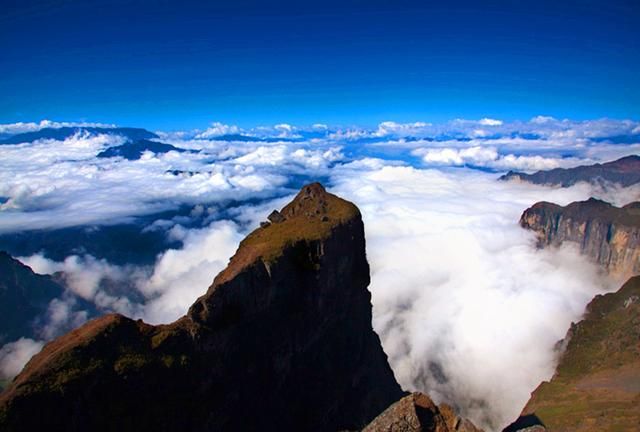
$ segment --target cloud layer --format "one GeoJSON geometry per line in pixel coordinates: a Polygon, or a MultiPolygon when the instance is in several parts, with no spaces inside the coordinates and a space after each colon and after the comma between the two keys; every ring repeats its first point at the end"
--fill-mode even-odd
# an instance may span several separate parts
{"type": "MultiPolygon", "coordinates": [[[[78,251],[59,261],[52,261],[45,251],[22,259],[40,273],[65,272],[69,293],[51,303],[46,316],[41,318],[43,341],[87,320],[78,302],[87,301],[100,312],[115,311],[154,323],[170,322],[185,313],[189,305],[207,289],[216,273],[223,269],[241,239],[273,209],[282,207],[302,183],[319,180],[360,207],[365,220],[368,257],[371,263],[374,324],[402,387],[429,392],[438,400],[456,404],[462,413],[492,431],[513,420],[533,389],[554,371],[556,342],[563,337],[571,321],[578,320],[587,302],[596,294],[616,287],[571,247],[538,251],[532,234],[517,225],[521,212],[540,199],[562,204],[595,196],[621,205],[640,198],[640,188],[606,188],[582,184],[563,189],[495,181],[500,173],[510,169],[535,170],[605,161],[640,151],[637,122],[602,120],[580,122],[539,117],[523,122],[505,122],[497,119],[455,120],[445,124],[384,122],[374,128],[337,128],[320,124],[305,128],[285,124],[247,129],[214,122],[207,130],[159,133],[162,141],[192,152],[145,153],[140,160],[94,157],[107,147],[122,144],[122,137],[78,134],[63,141],[47,140],[0,147],[0,233],[104,224],[139,223],[141,232],[159,232],[172,246],[158,255],[153,266],[114,265],[103,258],[78,251]]],[[[42,345],[41,341],[19,340],[0,350],[0,372],[9,377],[42,345]]]]}

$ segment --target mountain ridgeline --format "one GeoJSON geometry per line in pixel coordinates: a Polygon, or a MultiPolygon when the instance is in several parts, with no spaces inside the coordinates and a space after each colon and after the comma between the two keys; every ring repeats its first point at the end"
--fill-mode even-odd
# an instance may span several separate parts
{"type": "Polygon", "coordinates": [[[580,182],[594,183],[611,183],[626,187],[636,184],[640,182],[640,156],[634,155],[630,155],[611,162],[601,164],[597,164],[566,169],[560,168],[539,171],[532,174],[510,171],[498,179],[504,181],[522,181],[535,184],[568,187],[580,182]]]}
{"type": "Polygon", "coordinates": [[[155,139],[160,138],[155,133],[139,128],[113,127],[101,127],[76,126],[72,127],[44,128],[36,131],[17,134],[4,139],[0,140],[0,145],[9,145],[27,143],[42,139],[59,140],[64,140],[79,134],[94,136],[103,134],[108,135],[120,136],[124,138],[128,141],[133,141],[155,139]]]}
{"type": "Polygon", "coordinates": [[[169,325],[154,326],[115,314],[103,316],[47,344],[26,366],[0,398],[0,429],[8,431],[48,429],[70,431],[134,430],[183,431],[227,430],[351,430],[360,429],[404,394],[391,371],[377,335],[372,329],[368,263],[365,254],[364,229],[359,210],[352,204],[326,192],[319,183],[305,186],[292,202],[244,239],[226,269],[215,278],[207,293],[197,300],[184,317],[169,325]]]}

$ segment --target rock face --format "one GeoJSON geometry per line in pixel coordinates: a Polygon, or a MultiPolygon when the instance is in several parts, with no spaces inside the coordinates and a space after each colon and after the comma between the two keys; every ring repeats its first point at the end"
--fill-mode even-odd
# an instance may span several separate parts
{"type": "Polygon", "coordinates": [[[602,266],[613,275],[625,280],[629,277],[640,273],[640,203],[636,202],[619,208],[593,198],[586,201],[572,203],[565,207],[546,202],[540,202],[525,211],[520,220],[521,226],[535,231],[538,235],[540,246],[555,245],[568,241],[579,244],[580,250],[602,266]]]}
{"type": "Polygon", "coordinates": [[[24,265],[4,252],[0,251],[0,345],[23,337],[34,338],[34,322],[36,318],[45,312],[51,300],[61,296],[64,290],[60,283],[49,276],[39,275],[33,272],[30,267],[24,265]]]}
{"type": "Polygon", "coordinates": [[[359,429],[402,395],[371,324],[369,269],[365,254],[364,228],[358,209],[352,204],[326,192],[319,183],[305,186],[293,201],[281,210],[284,221],[255,230],[242,243],[227,268],[216,277],[206,294],[195,302],[184,317],[169,325],[153,326],[118,315],[105,315],[47,344],[29,363],[0,398],[0,430],[128,431],[281,430],[322,430],[359,429]]]}
{"type": "Polygon", "coordinates": [[[594,298],[588,306],[584,319],[571,327],[565,339],[566,349],[561,358],[556,373],[550,382],[543,382],[535,391],[522,413],[522,417],[535,416],[551,431],[637,431],[640,426],[640,277],[633,277],[619,291],[594,298]]]}
{"type": "Polygon", "coordinates": [[[451,407],[445,404],[438,406],[426,395],[421,393],[412,393],[393,404],[371,422],[362,432],[482,432],[470,422],[457,416],[451,407]]]}
{"type": "Polygon", "coordinates": [[[568,187],[580,182],[597,183],[614,183],[625,187],[635,184],[640,183],[640,156],[632,155],[608,163],[577,167],[568,169],[558,168],[545,171],[539,171],[532,174],[511,171],[499,178],[499,180],[508,181],[523,181],[536,184],[561,186],[568,187]]]}

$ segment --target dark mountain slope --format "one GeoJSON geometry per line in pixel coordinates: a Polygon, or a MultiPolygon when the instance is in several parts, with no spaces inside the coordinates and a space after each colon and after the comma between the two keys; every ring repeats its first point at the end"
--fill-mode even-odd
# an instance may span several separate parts
{"type": "Polygon", "coordinates": [[[153,326],[117,315],[106,315],[46,345],[0,397],[0,429],[8,431],[45,429],[72,431],[130,430],[183,431],[218,430],[335,430],[360,428],[402,395],[371,324],[369,268],[365,255],[364,227],[356,206],[328,193],[318,184],[306,185],[295,199],[280,212],[285,220],[256,229],[242,243],[226,269],[217,276],[206,294],[196,301],[184,317],[169,325],[153,326]]]}
{"type": "Polygon", "coordinates": [[[63,286],[51,277],[34,273],[30,267],[24,265],[4,252],[0,251],[0,345],[23,337],[34,338],[34,321],[47,310],[50,301],[61,296],[64,291],[63,286]]]}

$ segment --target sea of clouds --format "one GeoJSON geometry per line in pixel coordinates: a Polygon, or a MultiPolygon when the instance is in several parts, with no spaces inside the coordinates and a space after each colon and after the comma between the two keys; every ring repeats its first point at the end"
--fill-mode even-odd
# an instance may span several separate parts
{"type": "MultiPolygon", "coordinates": [[[[572,246],[537,250],[534,235],[517,225],[522,212],[540,199],[563,204],[595,196],[619,205],[640,199],[640,189],[579,185],[565,189],[496,180],[507,170],[531,171],[607,161],[640,152],[640,122],[611,120],[573,121],[540,116],[527,121],[505,122],[496,119],[456,120],[442,124],[385,122],[373,128],[280,125],[247,129],[215,122],[206,130],[158,132],[158,140],[192,152],[145,153],[141,159],[95,158],[101,150],[125,142],[121,136],[79,133],[63,141],[46,140],[0,147],[0,233],[120,223],[186,206],[192,210],[186,215],[146,219],[140,230],[156,230],[182,246],[159,253],[154,266],[116,265],[101,257],[75,253],[55,262],[46,252],[18,258],[39,273],[65,272],[69,295],[52,301],[42,323],[41,340],[19,339],[0,348],[0,374],[10,378],[49,339],[87,320],[87,312],[78,309],[78,299],[92,303],[99,311],[115,311],[153,323],[167,323],[181,316],[226,265],[241,239],[273,210],[285,204],[303,183],[321,179],[331,191],[358,204],[364,217],[371,274],[374,324],[398,380],[406,390],[423,390],[438,400],[456,405],[463,415],[492,431],[514,420],[539,382],[552,376],[557,356],[555,346],[594,295],[614,289],[621,283],[605,276],[572,246]],[[115,292],[104,287],[105,278],[128,288],[115,292]],[[196,228],[187,222],[195,218],[201,221],[196,228]]],[[[0,126],[0,133],[7,134],[70,125],[49,121],[0,126]]]]}

